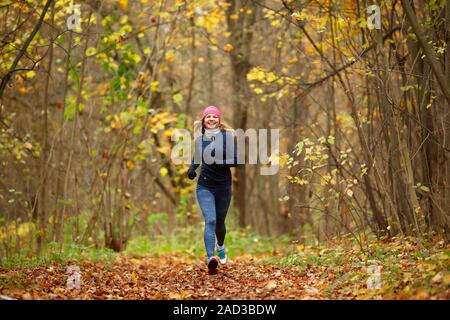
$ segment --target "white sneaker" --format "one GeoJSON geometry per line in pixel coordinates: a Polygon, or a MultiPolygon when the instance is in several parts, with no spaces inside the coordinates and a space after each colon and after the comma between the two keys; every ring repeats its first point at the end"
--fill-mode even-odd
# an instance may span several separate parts
{"type": "Polygon", "coordinates": [[[218,247],[216,247],[218,254],[220,264],[224,265],[225,264],[227,263],[227,253],[224,245],[222,248],[223,249],[218,249],[218,247]]]}

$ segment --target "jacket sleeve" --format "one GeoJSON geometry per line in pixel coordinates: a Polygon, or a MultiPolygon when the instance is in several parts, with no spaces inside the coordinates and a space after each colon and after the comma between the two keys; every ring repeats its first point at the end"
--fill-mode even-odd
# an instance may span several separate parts
{"type": "Polygon", "coordinates": [[[193,161],[195,160],[193,158],[192,161],[189,167],[188,171],[195,171],[199,166],[199,164],[197,164],[193,161]]]}
{"type": "Polygon", "coordinates": [[[200,166],[202,159],[202,143],[201,136],[194,141],[194,155],[188,170],[191,171],[191,170],[194,171],[200,166]]]}

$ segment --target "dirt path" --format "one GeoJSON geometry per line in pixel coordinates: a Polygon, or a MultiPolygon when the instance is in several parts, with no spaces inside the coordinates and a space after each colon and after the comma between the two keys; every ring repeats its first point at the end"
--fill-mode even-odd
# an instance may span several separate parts
{"type": "Polygon", "coordinates": [[[317,299],[324,298],[313,285],[317,279],[316,275],[306,272],[299,273],[293,269],[261,264],[256,257],[237,257],[221,268],[218,274],[212,276],[207,274],[206,267],[202,261],[176,256],[161,256],[142,258],[124,258],[108,263],[93,262],[77,263],[81,273],[80,290],[72,289],[67,289],[67,266],[55,265],[48,265],[31,268],[8,270],[4,269],[0,270],[1,284],[0,294],[18,299],[317,299]]]}

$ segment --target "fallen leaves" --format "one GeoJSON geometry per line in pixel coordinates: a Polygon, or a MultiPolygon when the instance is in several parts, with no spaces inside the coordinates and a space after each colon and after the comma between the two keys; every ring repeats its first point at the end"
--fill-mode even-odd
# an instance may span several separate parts
{"type": "MultiPolygon", "coordinates": [[[[185,258],[173,255],[147,257],[140,259],[130,259],[125,255],[108,265],[101,262],[86,261],[78,264],[81,275],[81,281],[80,290],[67,289],[67,275],[64,267],[57,264],[18,270],[8,269],[0,269],[1,276],[17,277],[20,271],[22,282],[27,283],[22,288],[18,288],[15,281],[8,284],[0,283],[0,293],[7,296],[18,299],[302,299],[305,294],[304,285],[305,279],[303,274],[296,271],[292,268],[261,264],[257,259],[245,257],[236,257],[225,266],[221,266],[219,274],[215,276],[208,276],[206,266],[201,259],[185,258]]],[[[320,298],[319,290],[315,289],[316,298],[320,298]]]]}
{"type": "Polygon", "coordinates": [[[275,299],[450,299],[450,274],[448,270],[449,254],[445,247],[435,248],[429,247],[426,255],[422,255],[412,244],[395,243],[369,245],[371,256],[366,256],[351,245],[337,244],[326,248],[322,247],[294,246],[291,252],[269,258],[265,255],[244,255],[231,258],[228,264],[220,267],[220,272],[213,276],[208,275],[206,266],[202,258],[169,254],[149,256],[139,256],[120,254],[116,260],[102,261],[70,261],[64,266],[56,263],[26,268],[0,269],[0,296],[22,299],[188,299],[250,299],[254,300],[275,299]],[[380,275],[381,284],[376,288],[368,288],[368,277],[380,275]],[[79,287],[68,286],[69,278],[79,271],[79,287]],[[377,273],[371,272],[373,266],[379,266],[377,273]]]}

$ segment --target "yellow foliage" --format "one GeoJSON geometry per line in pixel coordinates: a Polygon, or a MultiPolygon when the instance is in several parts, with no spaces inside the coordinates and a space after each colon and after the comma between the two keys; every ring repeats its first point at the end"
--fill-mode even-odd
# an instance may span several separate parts
{"type": "Polygon", "coordinates": [[[175,132],[176,128],[172,128],[174,127],[170,128],[165,131],[163,136],[168,139],[170,139],[174,132],[175,132]]]}
{"type": "Polygon", "coordinates": [[[36,72],[32,70],[31,70],[27,72],[26,75],[28,79],[32,79],[36,76],[36,72]]]}
{"type": "Polygon", "coordinates": [[[120,19],[120,24],[124,24],[128,22],[128,17],[129,16],[125,15],[120,19]]]}
{"type": "Polygon", "coordinates": [[[92,47],[91,47],[87,49],[85,54],[87,55],[85,56],[92,56],[96,54],[97,50],[96,48],[92,47]]]}
{"type": "Polygon", "coordinates": [[[252,81],[252,80],[263,81],[263,80],[265,77],[264,71],[259,67],[255,67],[257,68],[253,68],[247,75],[247,80],[252,81]]]}
{"type": "Polygon", "coordinates": [[[206,17],[204,26],[208,32],[212,32],[213,30],[218,29],[220,21],[224,19],[223,18],[220,14],[221,13],[214,12],[209,14],[206,17]]]}
{"type": "Polygon", "coordinates": [[[17,235],[22,238],[26,236],[35,229],[35,225],[31,222],[27,222],[18,224],[18,228],[15,222],[12,222],[5,228],[0,229],[0,241],[9,237],[13,237],[17,235]]]}
{"type": "Polygon", "coordinates": [[[157,151],[162,154],[167,154],[169,153],[171,149],[170,150],[170,146],[161,146],[163,147],[159,147],[158,146],[157,151]]]}
{"type": "Polygon", "coordinates": [[[282,26],[281,25],[281,21],[279,20],[274,20],[271,22],[271,26],[276,27],[282,26]]]}
{"type": "Polygon", "coordinates": [[[165,55],[165,59],[168,63],[172,63],[174,60],[175,54],[173,50],[169,50],[165,55]]]}
{"type": "Polygon", "coordinates": [[[281,154],[279,157],[279,164],[282,169],[285,165],[289,156],[288,154],[281,154]]]}
{"type": "Polygon", "coordinates": [[[163,166],[160,170],[160,175],[163,177],[167,175],[168,173],[168,169],[164,167],[163,166]]]}
{"type": "Polygon", "coordinates": [[[135,167],[135,165],[133,161],[129,160],[126,162],[126,164],[128,169],[131,170],[135,167]]]}
{"type": "Polygon", "coordinates": [[[151,83],[150,90],[152,91],[156,91],[158,87],[159,83],[159,81],[154,81],[151,83]]]}
{"type": "Polygon", "coordinates": [[[124,11],[126,11],[128,8],[128,0],[120,0],[118,1],[120,9],[124,11]]]}
{"type": "Polygon", "coordinates": [[[231,44],[227,43],[229,44],[227,44],[222,48],[227,52],[231,52],[234,48],[231,44]]]}

